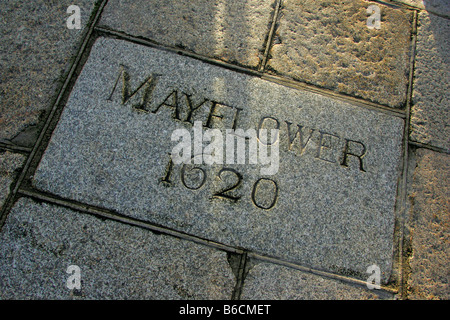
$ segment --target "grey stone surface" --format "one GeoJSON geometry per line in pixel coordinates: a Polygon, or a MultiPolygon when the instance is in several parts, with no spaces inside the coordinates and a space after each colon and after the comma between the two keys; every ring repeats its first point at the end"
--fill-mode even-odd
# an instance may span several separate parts
{"type": "Polygon", "coordinates": [[[162,44],[182,48],[206,56],[251,67],[257,67],[263,54],[265,40],[269,32],[269,25],[274,10],[273,5],[275,0],[251,0],[237,1],[215,0],[169,0],[164,1],[152,0],[110,0],[104,10],[99,26],[121,31],[132,35],[147,38],[162,44]]]}
{"type": "Polygon", "coordinates": [[[100,38],[95,44],[88,60],[73,90],[33,181],[34,187],[68,198],[115,210],[123,214],[155,223],[219,242],[297,261],[303,264],[364,278],[367,267],[375,263],[380,266],[384,282],[388,279],[391,270],[395,196],[401,150],[403,120],[378,111],[373,111],[305,91],[292,89],[254,77],[217,67],[197,60],[119,40],[100,38]],[[194,107],[205,101],[195,112],[192,119],[206,124],[209,116],[213,127],[223,131],[233,125],[244,130],[257,129],[261,119],[265,118],[264,129],[279,124],[279,169],[276,175],[262,175],[260,169],[268,165],[228,165],[199,165],[203,172],[188,165],[183,176],[182,165],[174,165],[168,175],[169,155],[176,143],[170,140],[173,130],[183,128],[191,132],[192,124],[188,120],[188,101],[194,107]],[[223,167],[232,168],[242,175],[241,184],[224,194],[239,198],[236,202],[217,194],[236,185],[239,175],[228,171],[218,175],[223,167]],[[211,118],[212,101],[219,102],[211,118]],[[145,82],[152,73],[155,80],[145,82]],[[299,126],[303,126],[300,134],[295,135],[299,126]],[[162,183],[164,177],[172,183],[162,183]],[[242,109],[236,119],[237,108],[242,109]]]}
{"type": "Polygon", "coordinates": [[[76,2],[81,11],[82,30],[69,30],[66,25],[66,19],[71,15],[65,12],[69,5],[75,4],[72,0],[50,1],[40,0],[38,1],[1,1],[0,6],[0,38],[2,45],[0,49],[0,109],[0,140],[11,140],[18,136],[22,130],[35,126],[39,122],[39,117],[45,110],[49,108],[58,88],[61,84],[61,77],[67,72],[71,59],[74,55],[81,40],[81,36],[94,8],[95,0],[81,0],[76,2]]]}
{"type": "Polygon", "coordinates": [[[412,106],[411,113],[411,128],[410,139],[412,140],[450,150],[450,115],[449,111],[450,99],[450,46],[448,40],[450,36],[450,20],[433,15],[423,11],[419,16],[419,20],[416,51],[415,74],[412,106]]]}
{"type": "Polygon", "coordinates": [[[387,292],[374,289],[370,290],[366,287],[320,276],[279,265],[264,262],[260,262],[250,269],[246,277],[242,291],[241,299],[256,300],[358,300],[381,299],[394,299],[393,295],[387,292]]]}
{"type": "Polygon", "coordinates": [[[439,153],[424,149],[418,149],[410,167],[414,172],[410,187],[410,197],[412,204],[411,215],[412,219],[411,226],[411,242],[412,254],[410,260],[410,272],[408,280],[408,299],[439,299],[448,300],[450,296],[450,269],[448,263],[450,259],[450,203],[449,196],[450,192],[448,182],[450,178],[450,155],[439,153]]]}
{"type": "Polygon", "coordinates": [[[411,11],[366,1],[344,0],[346,1],[328,0],[285,0],[282,6],[279,21],[268,64],[269,71],[336,91],[393,107],[404,107],[408,82],[410,47],[410,38],[412,26],[412,15],[411,11]],[[381,29],[371,29],[367,27],[368,14],[366,9],[374,3],[381,9],[381,29]]]}
{"type": "Polygon", "coordinates": [[[0,151],[0,210],[9,194],[11,186],[22,165],[24,164],[26,157],[21,154],[14,153],[7,151],[4,152],[0,151]]]}
{"type": "Polygon", "coordinates": [[[235,278],[227,261],[226,253],[187,241],[162,235],[156,235],[146,230],[72,211],[68,209],[44,203],[40,204],[22,197],[18,202],[9,215],[0,235],[0,299],[192,299],[229,299],[235,283],[235,278]],[[66,271],[71,264],[80,268],[81,289],[67,289],[66,282],[70,276],[66,271]]]}
{"type": "Polygon", "coordinates": [[[450,2],[447,0],[393,0],[393,2],[397,2],[402,3],[416,7],[420,9],[424,9],[428,11],[436,14],[445,16],[450,17],[450,2]]]}

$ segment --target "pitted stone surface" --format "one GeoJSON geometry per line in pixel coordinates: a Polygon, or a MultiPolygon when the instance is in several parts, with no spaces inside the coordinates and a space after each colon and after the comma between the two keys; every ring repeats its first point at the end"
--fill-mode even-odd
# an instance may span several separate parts
{"type": "Polygon", "coordinates": [[[236,1],[214,0],[170,0],[166,1],[152,0],[110,0],[104,10],[100,22],[100,26],[124,32],[131,35],[150,39],[165,45],[181,48],[209,57],[254,68],[260,63],[273,12],[274,0],[252,0],[236,1]]]}
{"type": "Polygon", "coordinates": [[[356,285],[333,279],[326,278],[313,274],[282,266],[264,262],[260,262],[251,268],[245,280],[241,297],[244,300],[348,300],[392,299],[394,295],[376,290],[370,290],[366,287],[360,285],[356,285]]]}
{"type": "Polygon", "coordinates": [[[419,20],[416,51],[415,74],[411,112],[411,128],[410,139],[419,142],[442,148],[446,150],[450,150],[450,114],[449,110],[450,100],[450,46],[448,40],[450,36],[450,20],[429,13],[423,12],[419,16],[419,20]]]}
{"type": "Polygon", "coordinates": [[[413,173],[410,189],[410,199],[412,204],[411,217],[411,244],[412,252],[410,262],[410,273],[408,279],[408,299],[441,299],[446,300],[450,299],[449,273],[450,269],[448,263],[450,256],[449,246],[450,242],[450,207],[448,182],[450,177],[450,155],[439,153],[424,149],[418,149],[415,153],[414,161],[411,161],[410,169],[413,173]]]}
{"type": "Polygon", "coordinates": [[[305,91],[300,91],[175,54],[118,40],[99,38],[95,44],[65,108],[33,181],[35,187],[64,197],[115,210],[120,213],[219,242],[252,250],[365,279],[367,267],[375,263],[381,268],[383,281],[387,280],[391,271],[394,219],[394,206],[404,120],[384,113],[363,108],[305,91]],[[189,106],[198,108],[190,119],[224,132],[226,128],[257,129],[260,124],[267,129],[279,126],[279,170],[274,176],[260,171],[269,165],[233,164],[170,165],[169,154],[177,143],[170,138],[175,129],[183,129],[192,134],[193,125],[189,121],[189,106]]]}
{"type": "Polygon", "coordinates": [[[379,3],[356,0],[334,1],[326,0],[287,0],[282,2],[279,23],[268,63],[269,71],[346,94],[359,97],[385,105],[397,108],[404,107],[408,83],[410,48],[410,40],[412,25],[412,11],[383,5],[379,3]],[[371,4],[380,7],[381,29],[368,29],[367,24],[369,16],[367,9],[371,4]]]}
{"type": "Polygon", "coordinates": [[[112,299],[230,299],[235,282],[235,278],[227,261],[226,253],[187,241],[161,235],[156,235],[146,230],[108,220],[102,220],[92,216],[53,205],[37,203],[22,197],[12,210],[0,234],[0,299],[99,299],[103,300],[112,299]],[[73,272],[67,274],[66,269],[72,265],[78,266],[80,271],[81,289],[69,289],[66,284],[73,272]]]}

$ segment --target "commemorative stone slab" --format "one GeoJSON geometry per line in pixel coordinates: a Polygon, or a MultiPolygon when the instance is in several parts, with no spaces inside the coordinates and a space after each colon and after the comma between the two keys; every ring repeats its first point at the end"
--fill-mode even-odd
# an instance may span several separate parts
{"type": "Polygon", "coordinates": [[[383,282],[388,279],[392,261],[395,199],[404,120],[379,111],[367,109],[306,91],[301,91],[176,54],[115,39],[98,38],[75,85],[33,180],[34,187],[71,199],[114,210],[121,214],[165,226],[203,238],[320,268],[364,278],[369,265],[376,264],[381,268],[383,282]],[[175,155],[185,159],[180,163],[175,155]]]}

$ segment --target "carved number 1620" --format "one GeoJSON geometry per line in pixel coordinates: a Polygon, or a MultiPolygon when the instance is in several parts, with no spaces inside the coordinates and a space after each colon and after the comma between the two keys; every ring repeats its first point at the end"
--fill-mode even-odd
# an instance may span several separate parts
{"type": "MultiPolygon", "coordinates": [[[[272,209],[275,205],[278,197],[278,185],[274,180],[267,178],[259,178],[254,184],[252,189],[251,198],[254,205],[261,209],[268,210],[272,209]],[[262,197],[258,191],[258,189],[265,184],[267,186],[272,186],[272,191],[270,196],[262,197]]],[[[221,198],[230,200],[236,202],[241,198],[241,195],[237,195],[232,191],[238,188],[241,184],[243,177],[238,171],[232,168],[227,168],[223,167],[217,174],[217,176],[221,182],[226,175],[233,176],[234,178],[234,182],[228,183],[212,194],[213,198],[221,198]]],[[[183,164],[180,170],[180,175],[181,181],[184,187],[191,190],[196,190],[201,188],[205,183],[207,179],[207,174],[206,170],[198,166],[183,164]],[[195,181],[189,181],[188,174],[197,173],[199,178],[195,181]]],[[[173,183],[171,179],[173,168],[173,163],[171,158],[167,166],[165,175],[161,180],[162,182],[170,184],[173,183]]]]}

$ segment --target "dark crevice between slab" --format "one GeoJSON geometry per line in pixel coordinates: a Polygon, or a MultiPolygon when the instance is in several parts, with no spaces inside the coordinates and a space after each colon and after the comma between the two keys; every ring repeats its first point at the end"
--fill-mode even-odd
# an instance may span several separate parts
{"type": "Polygon", "coordinates": [[[69,74],[70,77],[63,88],[61,88],[61,92],[55,102],[54,109],[50,113],[40,134],[37,144],[33,150],[34,152],[22,181],[21,186],[26,187],[31,187],[32,183],[31,180],[38,166],[51,138],[52,134],[58,123],[61,115],[70,95],[71,91],[75,84],[89,56],[92,47],[98,36],[93,30],[85,43],[84,48],[80,48],[81,52],[79,53],[78,60],[71,75],[69,74]]]}
{"type": "Polygon", "coordinates": [[[368,0],[372,2],[381,4],[391,8],[398,9],[404,9],[413,10],[417,10],[417,8],[413,7],[403,3],[392,1],[386,0],[388,1],[378,0],[368,0]]]}
{"type": "MultiPolygon", "coordinates": [[[[301,81],[285,76],[281,76],[268,73],[264,73],[261,79],[282,85],[291,88],[310,92],[348,103],[352,105],[370,110],[380,112],[392,116],[404,119],[406,117],[405,110],[394,108],[376,103],[354,96],[348,95],[344,93],[321,87],[311,83],[301,81]]],[[[266,68],[270,69],[270,65],[266,68]]]]}
{"type": "Polygon", "coordinates": [[[0,148],[9,149],[15,152],[30,154],[35,144],[38,139],[40,131],[45,121],[45,115],[46,111],[44,110],[40,112],[38,122],[26,125],[24,129],[11,138],[9,139],[0,139],[0,148]]]}
{"type": "MultiPolygon", "coordinates": [[[[337,95],[341,96],[340,100],[345,100],[353,104],[357,103],[359,105],[364,104],[377,109],[384,112],[398,116],[403,117],[406,107],[406,101],[400,106],[393,107],[385,104],[380,103],[374,100],[370,100],[357,95],[354,95],[340,91],[334,88],[320,85],[311,81],[306,80],[287,75],[277,71],[270,66],[271,65],[266,65],[265,70],[265,74],[272,77],[277,78],[282,81],[288,84],[291,83],[298,83],[298,85],[307,87],[305,89],[306,91],[308,87],[315,88],[314,91],[323,91],[319,94],[323,94],[327,96],[333,95],[337,95]],[[355,101],[351,101],[354,99],[355,101]]],[[[268,59],[268,61],[270,57],[270,53],[268,59]]]]}
{"type": "Polygon", "coordinates": [[[435,146],[428,144],[410,140],[409,142],[410,146],[413,146],[417,148],[422,148],[430,150],[436,152],[441,153],[450,154],[450,150],[435,146]]]}
{"type": "MultiPolygon", "coordinates": [[[[93,26],[90,26],[92,32],[89,36],[84,49],[82,44],[80,48],[79,59],[74,61],[76,69],[71,76],[69,72],[70,80],[61,90],[62,94],[61,99],[55,98],[55,112],[49,114],[47,121],[48,125],[44,126],[45,132],[41,133],[40,138],[37,143],[36,150],[30,163],[23,171],[23,179],[13,188],[17,191],[11,194],[11,198],[8,202],[9,204],[8,209],[3,210],[0,217],[0,229],[2,227],[7,214],[17,198],[16,192],[23,187],[27,188],[31,187],[31,178],[35,171],[47,146],[54,128],[55,128],[71,90],[89,55],[91,47],[95,41],[101,34],[101,32],[93,30],[93,26]]],[[[229,257],[230,264],[236,269],[237,281],[233,296],[234,299],[239,299],[242,292],[242,288],[245,280],[245,277],[248,272],[250,264],[248,262],[247,253],[239,254],[229,253],[229,257]],[[239,259],[235,256],[237,255],[239,259]]],[[[103,1],[97,10],[103,8],[106,1],[103,1]]],[[[255,76],[255,71],[243,70],[255,76]]],[[[92,21],[95,22],[99,19],[97,14],[97,20],[92,21]]]]}

